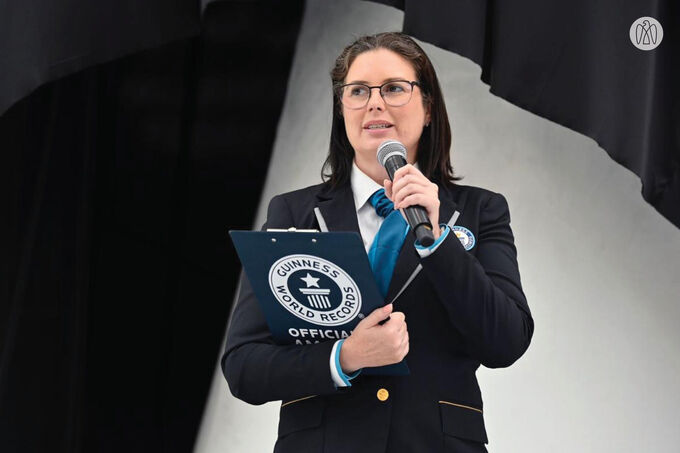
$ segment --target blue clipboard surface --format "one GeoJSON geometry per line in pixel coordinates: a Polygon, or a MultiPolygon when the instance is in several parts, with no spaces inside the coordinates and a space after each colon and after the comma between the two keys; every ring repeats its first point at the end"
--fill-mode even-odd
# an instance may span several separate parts
{"type": "MultiPolygon", "coordinates": [[[[361,238],[356,232],[233,231],[229,232],[250,283],[261,306],[274,340],[279,344],[308,344],[325,341],[332,341],[348,337],[358,323],[375,309],[384,305],[384,301],[375,282],[361,238]]],[[[409,373],[406,362],[382,367],[364,369],[363,374],[404,375],[409,373]]]]}

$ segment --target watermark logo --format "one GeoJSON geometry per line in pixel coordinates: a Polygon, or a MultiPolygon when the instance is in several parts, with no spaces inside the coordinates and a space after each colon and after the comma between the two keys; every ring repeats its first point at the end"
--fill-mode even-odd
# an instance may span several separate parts
{"type": "Polygon", "coordinates": [[[645,16],[637,19],[631,26],[629,32],[630,40],[634,46],[641,50],[647,51],[655,49],[661,42],[663,38],[663,29],[660,23],[654,18],[645,16]]]}

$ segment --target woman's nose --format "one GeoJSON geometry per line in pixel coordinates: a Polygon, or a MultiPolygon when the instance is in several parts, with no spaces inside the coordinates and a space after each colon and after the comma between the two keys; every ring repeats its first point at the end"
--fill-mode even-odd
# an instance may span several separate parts
{"type": "Polygon", "coordinates": [[[385,103],[383,98],[378,87],[373,87],[367,103],[367,107],[369,111],[375,109],[384,110],[385,106],[385,103]]]}

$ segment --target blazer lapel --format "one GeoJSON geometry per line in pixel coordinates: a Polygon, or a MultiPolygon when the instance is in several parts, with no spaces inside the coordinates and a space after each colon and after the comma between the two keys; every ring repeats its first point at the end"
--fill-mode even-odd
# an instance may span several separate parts
{"type": "Polygon", "coordinates": [[[320,209],[329,231],[353,231],[360,233],[353,195],[350,183],[336,188],[329,188],[321,192],[317,196],[317,207],[320,209]]]}
{"type": "Polygon", "coordinates": [[[444,188],[440,187],[440,199],[439,222],[441,224],[447,224],[451,219],[456,211],[460,211],[457,203],[453,200],[453,196],[452,191],[456,189],[452,189],[444,188]]]}
{"type": "Polygon", "coordinates": [[[395,266],[385,300],[386,304],[390,302],[399,294],[411,275],[416,269],[420,263],[420,258],[414,247],[415,235],[410,228],[403,244],[395,266]]]}
{"type": "MultiPolygon", "coordinates": [[[[422,267],[420,264],[420,258],[415,248],[414,244],[416,239],[412,230],[409,230],[399,255],[385,301],[390,302],[409,286],[422,267]]],[[[453,201],[452,194],[449,189],[440,186],[440,202],[439,223],[448,223],[457,209],[457,204],[453,201]]]]}

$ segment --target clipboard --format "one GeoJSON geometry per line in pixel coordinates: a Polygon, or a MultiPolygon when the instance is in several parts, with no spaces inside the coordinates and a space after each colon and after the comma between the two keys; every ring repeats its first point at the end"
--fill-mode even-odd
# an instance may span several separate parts
{"type": "MultiPolygon", "coordinates": [[[[374,310],[385,304],[376,284],[361,238],[357,232],[323,232],[289,229],[291,230],[244,231],[230,230],[230,235],[247,276],[261,307],[274,340],[279,344],[296,344],[301,345],[347,338],[358,323],[374,310]]],[[[409,371],[406,361],[395,364],[363,369],[363,374],[396,375],[408,375],[409,371]]]]}

